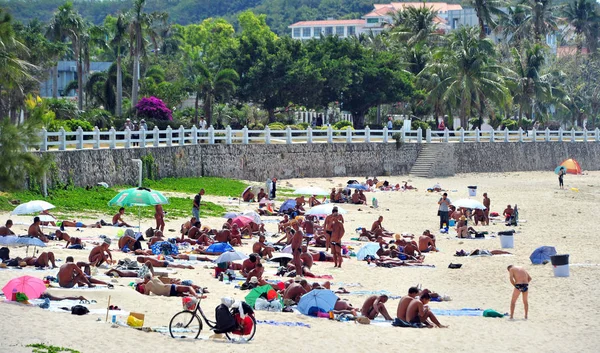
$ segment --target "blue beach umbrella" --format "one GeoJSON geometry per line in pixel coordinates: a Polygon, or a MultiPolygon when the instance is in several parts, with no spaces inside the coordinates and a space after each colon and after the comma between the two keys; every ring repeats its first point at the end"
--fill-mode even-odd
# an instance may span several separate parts
{"type": "Polygon", "coordinates": [[[368,190],[368,187],[364,185],[360,184],[351,184],[347,185],[348,188],[360,190],[368,190]]]}
{"type": "Polygon", "coordinates": [[[377,250],[378,251],[380,247],[378,243],[374,243],[372,242],[366,244],[358,250],[357,254],[356,255],[357,260],[362,261],[367,256],[372,256],[376,258],[380,258],[377,254],[377,250]]]}
{"type": "Polygon", "coordinates": [[[28,253],[29,246],[34,246],[34,253],[35,251],[35,247],[46,247],[46,244],[38,238],[27,236],[4,236],[0,238],[0,246],[15,247],[27,247],[26,253],[28,253]]]}
{"type": "Polygon", "coordinates": [[[530,257],[532,264],[541,264],[545,262],[543,261],[550,261],[550,257],[557,254],[555,247],[547,246],[541,246],[534,250],[530,257]]]}
{"type": "Polygon", "coordinates": [[[219,253],[223,253],[225,252],[234,250],[234,249],[229,243],[225,242],[221,243],[215,243],[209,246],[206,250],[208,252],[219,253]]]}
{"type": "Polygon", "coordinates": [[[556,175],[557,174],[558,175],[561,169],[565,171],[566,173],[566,167],[562,166],[557,166],[559,167],[556,167],[554,171],[556,175]]]}
{"type": "Polygon", "coordinates": [[[280,206],[279,211],[282,213],[286,211],[291,209],[291,210],[295,209],[296,203],[295,199],[288,199],[280,206]]]}
{"type": "Polygon", "coordinates": [[[297,308],[302,314],[306,315],[315,316],[319,312],[328,312],[333,310],[338,298],[333,291],[325,289],[315,289],[303,295],[300,300],[298,304],[297,308]]]}

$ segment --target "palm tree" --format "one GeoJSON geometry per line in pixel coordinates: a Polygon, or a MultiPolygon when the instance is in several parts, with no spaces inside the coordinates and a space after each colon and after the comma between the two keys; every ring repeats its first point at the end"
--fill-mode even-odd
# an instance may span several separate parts
{"type": "Polygon", "coordinates": [[[473,7],[477,16],[480,30],[479,36],[481,40],[487,36],[486,30],[486,26],[492,31],[496,26],[496,22],[498,18],[502,18],[505,14],[500,8],[506,4],[500,0],[469,0],[468,3],[471,7],[473,7]]]}
{"type": "Polygon", "coordinates": [[[545,62],[545,54],[543,46],[536,44],[531,47],[526,49],[523,56],[516,48],[512,49],[513,62],[515,77],[511,80],[514,102],[519,105],[518,117],[520,122],[524,112],[528,119],[533,119],[534,113],[543,116],[547,114],[546,105],[540,103],[549,103],[552,99],[552,88],[549,75],[542,75],[541,70],[545,62]]]}
{"type": "Polygon", "coordinates": [[[529,29],[533,32],[535,41],[537,43],[543,43],[547,34],[558,30],[558,19],[555,14],[559,13],[559,6],[552,6],[552,0],[525,0],[522,6],[524,6],[530,14],[526,17],[525,22],[529,29]]]}
{"type": "Polygon", "coordinates": [[[70,38],[72,45],[72,49],[74,54],[77,67],[77,78],[79,91],[78,98],[78,109],[83,110],[83,90],[81,89],[83,86],[83,68],[81,55],[82,53],[82,38],[84,35],[86,28],[85,22],[82,17],[78,12],[74,11],[72,3],[68,2],[58,8],[50,22],[48,28],[48,33],[54,40],[61,41],[66,37],[70,38]]]}
{"type": "MultiPolygon", "coordinates": [[[[598,13],[598,9],[596,3],[588,0],[575,0],[571,3],[568,3],[564,11],[565,18],[569,26],[566,27],[567,31],[567,35],[573,32],[578,36],[583,36],[585,39],[586,46],[589,52],[593,54],[595,53],[598,46],[598,41],[600,21],[600,17],[598,13]]],[[[581,44],[578,44],[578,52],[582,51],[581,44]]]]}
{"type": "Polygon", "coordinates": [[[515,6],[507,8],[507,14],[499,19],[495,31],[501,34],[508,44],[520,48],[522,43],[527,37],[529,35],[526,20],[528,13],[525,7],[517,3],[515,6]]]}
{"type": "Polygon", "coordinates": [[[145,55],[145,49],[144,30],[148,27],[149,19],[148,15],[144,11],[146,0],[135,0],[133,7],[129,15],[130,16],[129,23],[129,32],[131,43],[131,54],[133,58],[133,73],[132,94],[131,99],[133,108],[137,104],[139,88],[140,62],[140,56],[145,55]]]}
{"type": "Polygon", "coordinates": [[[401,40],[406,42],[407,46],[411,47],[419,42],[426,41],[431,41],[435,38],[440,36],[437,35],[437,24],[435,21],[439,13],[431,7],[424,7],[426,6],[416,7],[410,6],[395,14],[395,25],[391,32],[401,40]]]}
{"type": "Polygon", "coordinates": [[[235,70],[231,69],[224,69],[219,71],[215,74],[211,73],[205,65],[197,60],[192,67],[196,73],[193,84],[196,92],[195,111],[195,120],[197,123],[199,98],[202,97],[203,103],[204,113],[208,126],[211,126],[212,114],[212,107],[215,99],[226,99],[235,92],[236,86],[235,81],[239,80],[239,76],[235,70]]]}
{"type": "Polygon", "coordinates": [[[127,40],[126,36],[128,24],[126,16],[120,13],[117,17],[117,20],[114,28],[110,28],[109,30],[111,37],[109,41],[110,46],[114,52],[116,57],[116,84],[117,88],[116,99],[115,116],[122,116],[123,81],[122,83],[122,58],[127,49],[127,40]]]}
{"type": "Polygon", "coordinates": [[[146,32],[152,43],[154,55],[159,55],[161,45],[160,41],[166,36],[170,29],[170,25],[168,23],[168,13],[164,12],[152,12],[148,17],[148,26],[146,32]]]}
{"type": "Polygon", "coordinates": [[[494,59],[496,54],[494,46],[491,40],[478,38],[478,29],[474,27],[462,27],[450,35],[450,45],[448,49],[441,49],[437,56],[439,60],[428,65],[419,76],[435,76],[440,78],[438,83],[429,94],[429,100],[438,100],[437,105],[448,105],[458,110],[461,124],[464,128],[468,128],[468,118],[477,113],[482,113],[490,102],[504,107],[510,100],[510,95],[505,83],[505,69],[495,64],[494,59]]]}

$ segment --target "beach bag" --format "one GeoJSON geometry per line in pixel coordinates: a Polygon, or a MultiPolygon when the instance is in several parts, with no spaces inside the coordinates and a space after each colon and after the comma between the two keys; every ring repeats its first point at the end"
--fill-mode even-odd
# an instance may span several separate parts
{"type": "Polygon", "coordinates": [[[0,260],[5,261],[10,259],[10,255],[9,257],[10,250],[6,247],[2,247],[1,249],[0,247],[0,260]]]}
{"type": "Polygon", "coordinates": [[[89,313],[89,309],[86,307],[82,305],[76,305],[72,307],[71,308],[71,314],[74,315],[78,315],[80,316],[89,313]]]}
{"type": "Polygon", "coordinates": [[[222,304],[216,307],[215,312],[216,324],[214,330],[214,332],[218,334],[230,332],[237,328],[237,324],[235,319],[226,305],[222,304]]]}
{"type": "Polygon", "coordinates": [[[148,239],[152,238],[154,235],[155,230],[151,227],[145,231],[145,234],[148,239]]]}

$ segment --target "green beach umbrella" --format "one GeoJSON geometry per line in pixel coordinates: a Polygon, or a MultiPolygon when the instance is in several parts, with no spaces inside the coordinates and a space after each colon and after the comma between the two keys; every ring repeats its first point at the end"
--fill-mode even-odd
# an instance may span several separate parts
{"type": "Polygon", "coordinates": [[[122,191],[109,201],[108,206],[119,206],[123,207],[136,206],[152,206],[160,204],[169,204],[168,199],[158,191],[152,190],[145,188],[133,188],[122,191]]]}
{"type": "MultiPolygon", "coordinates": [[[[250,292],[245,298],[245,302],[249,305],[254,308],[257,298],[264,294],[266,296],[267,292],[268,292],[275,289],[272,286],[267,284],[267,285],[260,286],[253,289],[250,292]]],[[[277,294],[278,299],[281,301],[281,297],[277,294]]]]}

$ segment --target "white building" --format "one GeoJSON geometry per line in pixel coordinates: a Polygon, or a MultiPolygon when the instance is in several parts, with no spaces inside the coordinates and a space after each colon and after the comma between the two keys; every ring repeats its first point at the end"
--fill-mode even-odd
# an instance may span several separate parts
{"type": "Polygon", "coordinates": [[[365,26],[365,20],[359,19],[354,19],[350,20],[332,20],[310,21],[303,21],[295,23],[289,26],[292,31],[292,38],[297,39],[303,39],[320,38],[321,36],[336,35],[342,38],[353,36],[358,36],[362,31],[365,26]]]}

